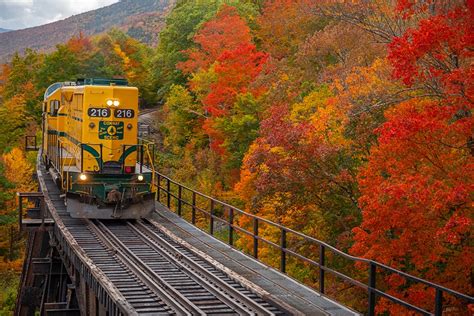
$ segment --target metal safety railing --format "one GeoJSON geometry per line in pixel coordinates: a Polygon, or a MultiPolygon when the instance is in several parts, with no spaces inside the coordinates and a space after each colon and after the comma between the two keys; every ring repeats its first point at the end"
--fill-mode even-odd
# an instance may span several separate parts
{"type": "Polygon", "coordinates": [[[208,231],[210,235],[215,235],[215,223],[220,222],[227,230],[227,242],[230,246],[234,246],[235,233],[241,233],[251,238],[253,244],[251,253],[257,260],[262,243],[271,246],[279,252],[279,270],[287,275],[287,264],[289,257],[295,258],[319,270],[318,291],[325,295],[327,275],[330,274],[366,291],[368,295],[368,315],[374,316],[378,298],[382,297],[394,303],[424,315],[442,315],[443,309],[443,300],[449,295],[469,304],[474,304],[474,298],[434,283],[422,279],[375,261],[350,255],[322,241],[253,214],[241,210],[233,206],[194,190],[179,183],[156,171],[157,200],[181,217],[186,207],[191,212],[190,221],[195,226],[198,213],[202,215],[209,221],[208,231]],[[409,283],[416,283],[423,284],[427,290],[434,291],[433,309],[430,311],[387,293],[376,282],[383,272],[398,275],[409,283]],[[329,267],[328,262],[328,252],[332,257],[338,256],[353,262],[366,265],[368,279],[365,283],[352,277],[345,273],[329,267]],[[299,238],[307,243],[317,245],[318,251],[318,259],[314,260],[304,255],[301,251],[293,250],[288,247],[288,241],[290,236],[299,238]],[[274,242],[261,236],[260,229],[262,224],[266,225],[279,233],[279,242],[274,242]],[[251,220],[251,231],[239,226],[235,218],[244,216],[251,220]],[[200,198],[200,203],[196,202],[200,198]]]}
{"type": "Polygon", "coordinates": [[[36,136],[25,136],[25,143],[24,148],[25,146],[25,151],[38,151],[39,149],[36,136]]]}
{"type": "Polygon", "coordinates": [[[18,220],[19,230],[22,231],[24,220],[30,218],[39,219],[38,224],[45,224],[45,219],[47,215],[43,206],[43,202],[44,196],[42,192],[17,192],[18,202],[18,220]],[[28,204],[34,207],[27,208],[28,204]],[[25,206],[25,200],[27,201],[25,206]],[[27,210],[27,213],[24,211],[27,210]]]}
{"type": "Polygon", "coordinates": [[[137,152],[137,162],[139,165],[140,170],[138,172],[143,173],[143,167],[145,167],[150,170],[154,173],[155,171],[154,167],[155,157],[155,144],[152,142],[145,139],[139,138],[138,137],[137,152]]]}

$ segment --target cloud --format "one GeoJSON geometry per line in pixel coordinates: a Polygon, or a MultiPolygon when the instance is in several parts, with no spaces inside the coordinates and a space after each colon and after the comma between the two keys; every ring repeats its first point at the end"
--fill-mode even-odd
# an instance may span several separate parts
{"type": "Polygon", "coordinates": [[[0,0],[0,28],[13,29],[19,29],[36,26],[67,18],[67,17],[118,2],[118,0],[30,0],[0,0]]]}

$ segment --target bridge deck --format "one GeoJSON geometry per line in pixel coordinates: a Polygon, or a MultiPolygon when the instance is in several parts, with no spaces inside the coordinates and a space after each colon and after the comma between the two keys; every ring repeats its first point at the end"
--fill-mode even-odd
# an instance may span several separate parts
{"type": "Polygon", "coordinates": [[[156,202],[157,211],[153,216],[155,224],[165,231],[179,242],[184,242],[196,250],[207,255],[207,259],[219,264],[228,269],[228,273],[240,278],[240,282],[252,287],[262,295],[290,307],[294,310],[307,315],[356,315],[358,314],[303,285],[274,269],[264,265],[253,258],[238,251],[187,222],[161,204],[156,202]]]}
{"type": "Polygon", "coordinates": [[[59,191],[48,172],[39,164],[38,174],[45,201],[54,219],[54,242],[65,260],[73,265],[69,270],[79,272],[81,279],[78,291],[82,293],[86,288],[85,283],[111,315],[165,314],[182,315],[223,314],[245,314],[280,315],[289,313],[293,314],[292,310],[288,311],[262,296],[247,286],[238,283],[238,278],[229,277],[220,269],[192,254],[178,244],[173,245],[174,241],[167,242],[165,235],[159,235],[151,223],[147,229],[141,221],[101,221],[71,218],[67,212],[59,191]]]}

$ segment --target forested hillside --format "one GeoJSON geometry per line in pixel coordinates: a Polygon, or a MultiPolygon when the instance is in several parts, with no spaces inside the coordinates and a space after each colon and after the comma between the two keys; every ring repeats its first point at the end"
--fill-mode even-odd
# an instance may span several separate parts
{"type": "Polygon", "coordinates": [[[0,62],[5,61],[16,51],[22,52],[27,48],[45,51],[50,51],[58,44],[66,42],[71,36],[76,36],[81,32],[88,36],[98,34],[108,30],[113,27],[118,28],[136,39],[148,44],[153,45],[157,43],[159,30],[163,27],[166,15],[175,3],[175,0],[142,0],[138,1],[130,0],[122,0],[117,3],[95,10],[76,15],[63,20],[36,27],[0,34],[0,62]]]}
{"type": "MultiPolygon", "coordinates": [[[[15,176],[21,170],[31,171],[31,159],[21,151],[22,135],[37,133],[41,95],[51,82],[91,76],[124,77],[140,88],[142,104],[163,104],[156,118],[159,131],[158,169],[176,180],[256,214],[322,240],[353,255],[368,258],[470,295],[474,294],[472,268],[474,264],[473,234],[474,150],[474,63],[474,3],[470,1],[383,1],[241,0],[178,0],[159,35],[160,41],[156,48],[149,47],[116,29],[95,37],[75,36],[47,54],[31,50],[15,55],[0,72],[0,147],[2,151],[0,178],[3,232],[0,254],[9,268],[22,257],[14,224],[15,211],[14,191],[29,189],[30,180],[15,176]]],[[[435,294],[419,284],[408,283],[395,275],[385,275],[376,281],[390,293],[431,310],[435,294]]],[[[333,279],[326,282],[327,294],[359,310],[365,310],[365,295],[350,285],[333,279]]],[[[290,275],[309,285],[317,285],[318,274],[303,264],[289,261],[286,268],[290,275]]],[[[470,315],[474,309],[448,296],[443,303],[446,315],[470,315]]],[[[328,264],[351,275],[367,278],[366,271],[351,263],[328,257],[328,264]]],[[[380,298],[377,308],[379,314],[404,315],[408,312],[380,298]]],[[[262,247],[259,258],[278,267],[279,259],[271,249],[262,247]]],[[[319,250],[315,247],[291,239],[292,245],[310,257],[319,250]]],[[[260,226],[260,235],[278,243],[279,232],[260,226]]],[[[241,235],[236,242],[241,249],[250,250],[251,242],[241,235]]],[[[252,223],[240,222],[250,230],[252,223]]]]}

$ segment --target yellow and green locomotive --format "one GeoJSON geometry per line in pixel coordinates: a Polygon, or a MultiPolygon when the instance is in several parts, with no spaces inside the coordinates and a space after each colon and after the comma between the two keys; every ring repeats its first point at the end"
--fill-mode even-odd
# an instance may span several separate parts
{"type": "Polygon", "coordinates": [[[51,85],[45,92],[43,107],[43,138],[42,158],[57,183],[65,194],[67,209],[71,216],[77,218],[138,218],[145,217],[154,210],[154,200],[156,189],[154,185],[153,152],[152,144],[138,138],[138,88],[129,86],[125,80],[115,79],[81,79],[75,82],[62,82],[51,85]]]}

